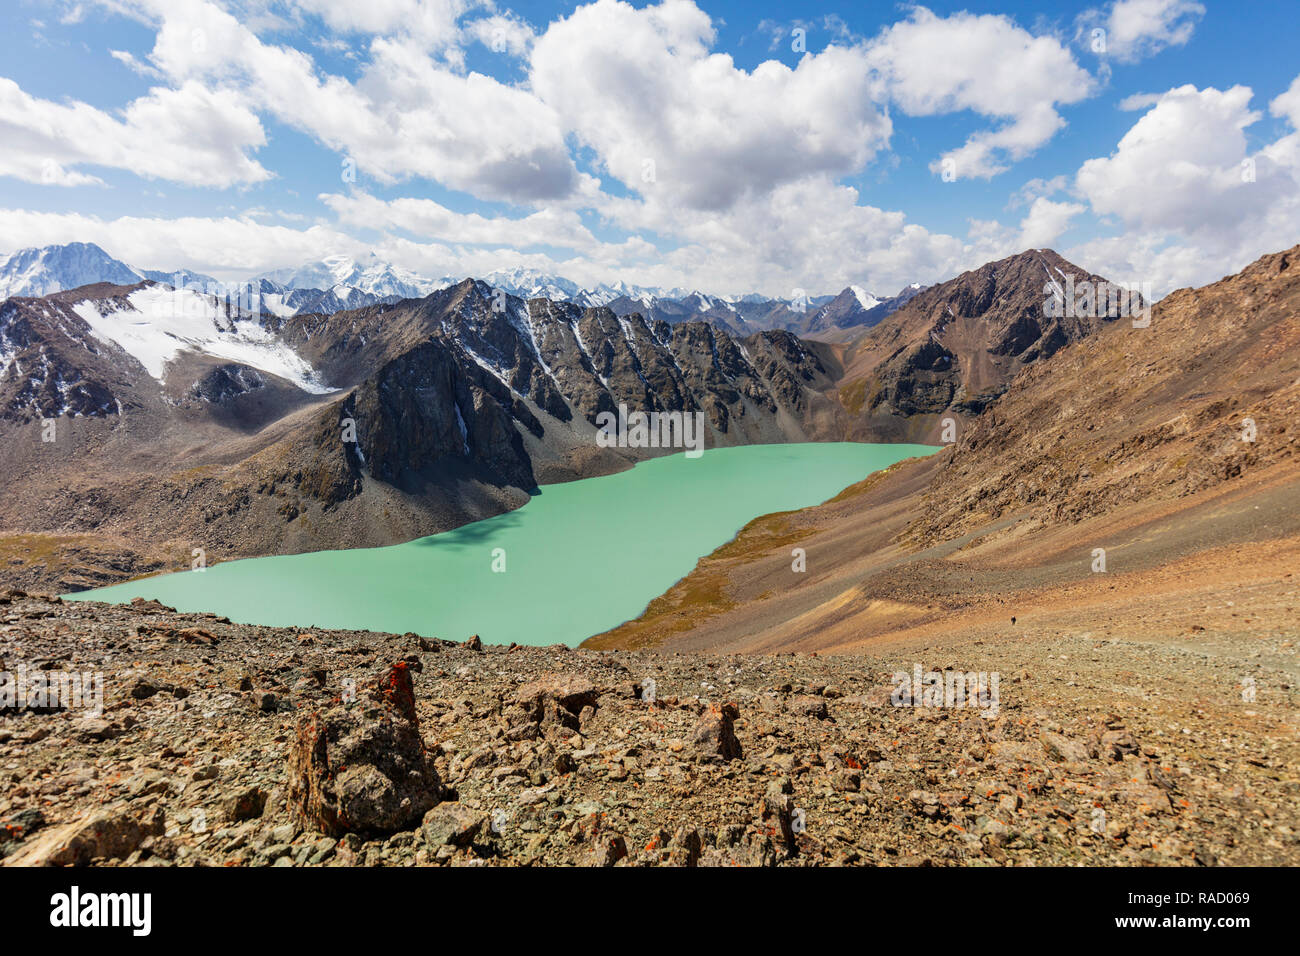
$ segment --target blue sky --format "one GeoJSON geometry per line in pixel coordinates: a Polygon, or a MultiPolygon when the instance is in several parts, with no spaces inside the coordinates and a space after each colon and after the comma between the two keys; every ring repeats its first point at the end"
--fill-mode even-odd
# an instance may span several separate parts
{"type": "Polygon", "coordinates": [[[0,12],[0,250],[85,239],[142,268],[186,267],[232,279],[333,254],[375,255],[433,278],[525,266],[590,284],[614,280],[728,293],[830,292],[852,282],[884,295],[911,281],[932,282],[1027,247],[1052,246],[1082,266],[1156,291],[1209,281],[1300,239],[1300,58],[1293,49],[1295,3],[1131,0],[1097,3],[774,3],[700,2],[556,4],[428,0],[120,0],[15,1],[0,12]]]}

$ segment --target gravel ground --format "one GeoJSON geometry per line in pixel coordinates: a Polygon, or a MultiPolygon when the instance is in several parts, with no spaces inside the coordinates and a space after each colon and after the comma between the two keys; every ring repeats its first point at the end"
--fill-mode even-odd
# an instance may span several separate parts
{"type": "Polygon", "coordinates": [[[103,711],[0,708],[0,861],[7,865],[967,865],[1295,865],[1300,862],[1300,771],[1294,634],[1274,629],[1247,645],[1207,630],[1176,641],[1128,638],[1120,624],[1097,636],[1016,630],[968,644],[832,656],[805,654],[707,656],[482,645],[408,635],[252,627],[205,615],[178,614],[152,602],[116,607],[12,593],[0,597],[0,670],[10,676],[55,670],[103,674],[103,711]],[[997,695],[970,706],[895,706],[894,672],[981,670],[998,677],[997,695]]]}

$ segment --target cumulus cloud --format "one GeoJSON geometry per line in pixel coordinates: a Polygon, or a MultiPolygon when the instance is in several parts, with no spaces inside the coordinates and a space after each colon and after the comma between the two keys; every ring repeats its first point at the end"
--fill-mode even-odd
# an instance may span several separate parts
{"type": "Polygon", "coordinates": [[[465,35],[476,40],[496,53],[506,53],[518,57],[524,56],[529,50],[535,38],[535,32],[528,23],[515,16],[499,14],[472,20],[464,28],[465,35]]]}
{"type": "Polygon", "coordinates": [[[624,186],[654,201],[700,211],[723,211],[741,199],[815,175],[855,173],[887,142],[892,128],[888,117],[873,99],[859,50],[833,46],[802,58],[794,68],[770,59],[749,72],[737,67],[729,55],[709,51],[716,35],[710,18],[693,3],[673,0],[639,10],[619,0],[599,0],[550,25],[535,43],[531,58],[531,87],[581,141],[595,151],[605,172],[624,186]]]}
{"type": "MultiPolygon", "coordinates": [[[[939,15],[919,6],[865,41],[838,20],[823,21],[811,51],[743,68],[718,47],[717,22],[691,0],[636,5],[620,0],[595,0],[537,29],[491,0],[369,0],[358,5],[309,0],[99,0],[101,7],[133,16],[153,32],[152,49],[111,52],[118,61],[157,87],[117,112],[37,99],[9,81],[0,81],[0,174],[65,185],[93,184],[104,168],[130,169],[146,177],[229,189],[271,177],[253,157],[277,122],[302,132],[358,177],[312,191],[331,224],[252,210],[238,216],[166,220],[0,210],[0,247],[88,239],[141,266],[188,267],[232,278],[332,254],[375,254],[430,276],[481,274],[512,265],[540,269],[590,284],[611,280],[721,292],[837,291],[852,282],[886,294],[914,281],[931,282],[1028,247],[1057,246],[1085,213],[1124,232],[1066,252],[1098,271],[1166,286],[1210,278],[1296,240],[1300,132],[1251,150],[1245,133],[1263,115],[1248,88],[1175,90],[1127,97],[1122,106],[1139,114],[1112,152],[1086,161],[1073,177],[1050,168],[1009,196],[1009,221],[970,220],[963,236],[933,231],[899,211],[869,205],[847,181],[868,171],[889,148],[896,118],[962,115],[963,137],[939,145],[931,170],[985,180],[1038,151],[1066,126],[1065,108],[1094,94],[1100,86],[1059,38],[998,15],[939,15]],[[509,82],[465,69],[477,43],[509,60],[509,82]],[[308,51],[347,49],[346,71],[330,73],[308,51]],[[429,182],[464,194],[479,206],[419,194],[429,182]]],[[[1127,62],[1188,40],[1202,9],[1190,0],[1118,0],[1081,18],[1105,28],[1111,57],[1127,62]]],[[[1296,128],[1300,113],[1300,78],[1267,105],[1272,115],[1296,128]]]]}
{"type": "Polygon", "coordinates": [[[1249,188],[1259,184],[1243,181],[1241,164],[1246,158],[1245,128],[1256,122],[1261,114],[1249,108],[1252,90],[1240,85],[1223,91],[1186,85],[1165,92],[1122,138],[1112,156],[1087,160],[1076,176],[1077,186],[1098,215],[1115,215],[1132,227],[1190,232],[1228,228],[1269,201],[1269,190],[1249,188]]]}
{"type": "Polygon", "coordinates": [[[1080,101],[1093,93],[1094,81],[1056,38],[1033,35],[1005,16],[959,13],[943,18],[920,6],[908,18],[884,30],[866,46],[866,61],[882,91],[910,116],[933,116],[968,110],[985,117],[1004,120],[1000,128],[974,133],[963,146],[948,152],[934,162],[932,172],[949,172],[952,178],[990,178],[1041,147],[1065,124],[1055,107],[1080,101]]]}
{"type": "Polygon", "coordinates": [[[1288,119],[1293,128],[1300,129],[1300,76],[1297,76],[1286,91],[1273,99],[1270,104],[1270,111],[1273,115],[1288,119]]]}
{"type": "Polygon", "coordinates": [[[1272,112],[1291,121],[1294,131],[1252,153],[1245,131],[1262,117],[1251,105],[1253,90],[1241,85],[1222,90],[1184,85],[1160,94],[1120,141],[1113,153],[1083,163],[1074,185],[1096,215],[1110,217],[1125,229],[1122,237],[1096,240],[1081,247],[1088,261],[1154,284],[1159,295],[1181,286],[1211,281],[1240,268],[1261,255],[1300,242],[1300,133],[1294,132],[1299,87],[1295,84],[1272,102],[1272,112]]]}
{"type": "Polygon", "coordinates": [[[326,226],[317,225],[302,229],[259,223],[249,217],[190,217],[168,218],[126,216],[109,219],[75,213],[56,213],[18,209],[0,209],[0,249],[81,241],[94,242],[114,256],[140,268],[185,268],[213,274],[223,280],[243,279],[254,273],[317,259],[328,251],[362,255],[367,247],[355,239],[326,226]]]}
{"type": "Polygon", "coordinates": [[[360,2],[340,2],[336,0],[289,0],[287,5],[292,11],[320,17],[327,26],[336,32],[381,35],[405,34],[418,38],[429,50],[445,50],[457,46],[460,39],[459,19],[467,12],[490,5],[486,0],[364,0],[360,2]]]}
{"type": "Polygon", "coordinates": [[[1133,63],[1156,54],[1169,47],[1185,45],[1193,35],[1197,23],[1205,12],[1205,7],[1194,0],[1117,0],[1106,8],[1086,11],[1080,18],[1081,27],[1094,51],[1124,63],[1133,63]]]}
{"type": "MultiPolygon", "coordinates": [[[[257,107],[354,161],[358,171],[386,184],[421,176],[486,199],[531,202],[566,198],[585,186],[573,162],[555,113],[528,91],[477,73],[462,73],[432,59],[423,36],[409,31],[370,39],[369,58],[355,81],[322,73],[308,55],[292,47],[266,43],[228,12],[205,0],[123,0],[157,25],[157,37],[148,61],[174,81],[233,87],[257,107]]],[[[391,26],[400,3],[365,16],[357,12],[335,14],[360,30],[391,26]]]]}
{"type": "Polygon", "coordinates": [[[837,291],[851,284],[863,284],[874,291],[893,292],[913,281],[932,282],[1018,249],[1015,229],[992,235],[975,232],[966,239],[925,229],[902,213],[863,204],[858,190],[823,176],[779,186],[762,196],[749,197],[727,210],[702,217],[688,210],[628,200],[613,204],[609,210],[618,224],[655,234],[672,236],[680,245],[661,254],[653,269],[633,281],[648,285],[678,285],[722,292],[755,291],[788,297],[794,289],[837,291]]]}
{"type": "Polygon", "coordinates": [[[266,180],[272,174],[248,154],[267,141],[259,120],[238,95],[187,82],[178,89],[156,88],[127,105],[120,118],[82,102],[58,103],[32,96],[10,79],[0,77],[0,173],[35,183],[77,185],[102,182],[96,177],[72,168],[87,165],[128,170],[145,178],[167,180],[188,185],[223,187],[266,180]]]}
{"type": "Polygon", "coordinates": [[[1049,197],[1066,189],[1067,185],[1067,179],[1064,173],[1050,178],[1035,178],[1028,181],[1012,195],[1008,208],[1014,208],[1030,204],[1039,197],[1049,197]]]}
{"type": "Polygon", "coordinates": [[[1086,206],[1080,203],[1070,202],[1056,202],[1040,196],[1033,201],[1028,213],[1020,225],[1020,237],[1017,245],[1022,249],[1051,247],[1069,227],[1073,218],[1086,210],[1086,206]]]}
{"type": "Polygon", "coordinates": [[[340,222],[361,227],[403,231],[421,237],[465,244],[518,247],[550,246],[588,251],[598,245],[598,240],[582,223],[580,216],[572,210],[546,208],[526,216],[516,218],[504,216],[486,217],[476,213],[457,213],[432,200],[417,198],[401,198],[385,201],[364,193],[350,195],[323,194],[318,198],[338,216],[340,222]]]}

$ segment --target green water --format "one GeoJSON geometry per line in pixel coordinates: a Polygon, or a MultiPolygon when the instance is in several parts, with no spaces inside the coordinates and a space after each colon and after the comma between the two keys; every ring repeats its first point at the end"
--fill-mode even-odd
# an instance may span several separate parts
{"type": "Polygon", "coordinates": [[[873,472],[906,458],[929,454],[938,448],[911,444],[809,443],[711,449],[695,460],[679,454],[645,462],[619,474],[547,486],[520,509],[443,533],[392,546],[236,560],[84,592],[70,598],[125,603],[136,597],[153,598],[184,612],[216,612],[244,624],[365,629],[464,640],[477,633],[485,643],[576,644],[640,614],[649,602],[691,571],[698,559],[732,538],[747,522],[760,515],[818,504],[873,472]],[[505,572],[493,571],[494,549],[504,549],[505,572]]]}

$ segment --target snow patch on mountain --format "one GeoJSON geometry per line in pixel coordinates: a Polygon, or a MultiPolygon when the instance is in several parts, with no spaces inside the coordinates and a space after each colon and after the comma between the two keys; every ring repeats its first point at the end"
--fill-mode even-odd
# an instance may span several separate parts
{"type": "Polygon", "coordinates": [[[141,362],[148,374],[161,383],[165,380],[167,365],[186,350],[243,364],[288,380],[309,393],[322,394],[333,391],[319,382],[311,366],[250,316],[228,316],[224,302],[189,289],[177,289],[153,283],[127,295],[127,309],[105,301],[87,300],[74,304],[73,309],[99,340],[116,345],[141,362]]]}
{"type": "Polygon", "coordinates": [[[881,300],[869,293],[860,286],[850,285],[849,287],[856,299],[864,310],[869,310],[880,304],[881,300]]]}

